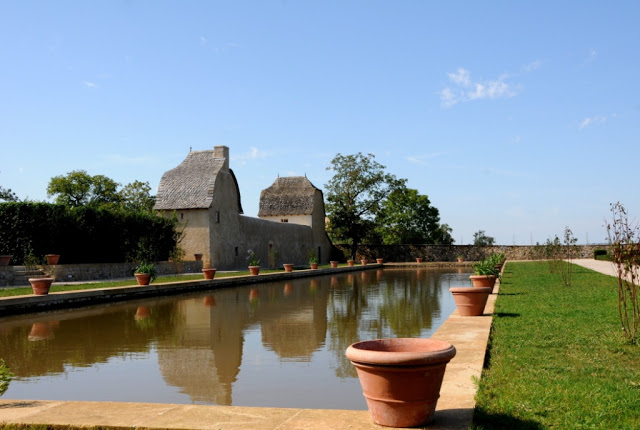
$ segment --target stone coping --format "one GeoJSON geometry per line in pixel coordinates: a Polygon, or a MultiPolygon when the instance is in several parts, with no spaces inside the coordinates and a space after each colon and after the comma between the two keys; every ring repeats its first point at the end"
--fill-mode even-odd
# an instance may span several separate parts
{"type": "MultiPolygon", "coordinates": [[[[133,403],[21,400],[0,400],[0,423],[11,424],[44,424],[81,427],[102,426],[126,428],[136,427],[154,429],[270,429],[287,430],[291,429],[328,430],[337,429],[368,430],[389,428],[375,425],[367,411],[247,407],[133,403]]],[[[456,310],[431,337],[451,342],[456,348],[457,354],[447,366],[434,419],[425,429],[468,429],[472,422],[476,388],[474,380],[481,377],[492,320],[493,309],[499,287],[498,283],[489,299],[482,317],[461,317],[456,310]]],[[[361,271],[369,266],[358,266],[361,271]]]]}

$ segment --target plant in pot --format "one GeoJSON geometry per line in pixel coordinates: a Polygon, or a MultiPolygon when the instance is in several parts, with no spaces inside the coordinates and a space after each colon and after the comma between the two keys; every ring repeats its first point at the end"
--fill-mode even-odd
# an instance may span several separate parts
{"type": "Polygon", "coordinates": [[[157,273],[154,263],[142,262],[134,269],[134,276],[136,277],[138,285],[148,285],[156,279],[157,273]]]}
{"type": "Polygon", "coordinates": [[[375,423],[391,427],[414,427],[423,426],[431,420],[434,414],[447,363],[455,356],[457,350],[450,344],[441,340],[417,338],[392,338],[390,339],[379,339],[355,343],[347,348],[346,355],[356,368],[366,402],[375,423]]]}
{"type": "Polygon", "coordinates": [[[376,263],[378,264],[382,264],[384,263],[384,259],[382,258],[376,258],[376,263]]]}
{"type": "Polygon", "coordinates": [[[0,255],[0,266],[8,266],[11,258],[11,255],[7,255],[9,254],[5,255],[0,255]]]}
{"type": "Polygon", "coordinates": [[[209,280],[214,279],[215,274],[217,270],[216,268],[205,268],[201,270],[203,271],[204,279],[209,280]]]}
{"type": "Polygon", "coordinates": [[[497,271],[499,273],[502,269],[504,262],[506,258],[504,254],[502,253],[492,253],[488,258],[488,259],[497,271]]]}
{"type": "Polygon", "coordinates": [[[457,257],[456,257],[458,262],[463,262],[464,260],[463,256],[461,255],[457,255],[457,257]]]}
{"type": "Polygon", "coordinates": [[[331,268],[338,268],[339,262],[340,261],[332,260],[330,262],[331,268]]]}
{"type": "Polygon", "coordinates": [[[495,284],[496,278],[499,272],[495,269],[494,265],[491,261],[487,259],[483,259],[477,263],[472,265],[475,274],[470,276],[471,281],[474,287],[489,287],[493,288],[495,284]]]}
{"type": "Polygon", "coordinates": [[[250,273],[254,276],[258,275],[260,270],[260,261],[253,250],[249,249],[248,251],[247,262],[250,273]]]}
{"type": "Polygon", "coordinates": [[[55,280],[53,276],[53,271],[49,266],[43,263],[44,259],[39,259],[29,250],[25,255],[23,262],[25,267],[25,273],[35,295],[48,295],[51,285],[55,280]]]}
{"type": "Polygon", "coordinates": [[[309,264],[311,269],[314,270],[318,269],[318,259],[314,250],[310,249],[307,255],[308,257],[309,264]]]}
{"type": "Polygon", "coordinates": [[[283,265],[285,272],[292,272],[294,267],[294,264],[288,263],[284,263],[283,265]]]}

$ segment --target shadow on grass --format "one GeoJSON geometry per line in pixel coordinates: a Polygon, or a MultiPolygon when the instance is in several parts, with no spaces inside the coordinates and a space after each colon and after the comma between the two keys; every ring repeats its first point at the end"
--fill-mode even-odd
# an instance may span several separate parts
{"type": "Polygon", "coordinates": [[[500,292],[499,295],[502,296],[516,296],[523,295],[528,294],[523,292],[513,293],[504,293],[500,292]]]}
{"type": "Polygon", "coordinates": [[[502,429],[507,430],[517,429],[522,430],[541,430],[546,428],[539,423],[531,420],[525,420],[504,414],[494,414],[488,413],[481,409],[475,409],[473,417],[473,423],[470,429],[477,430],[498,430],[502,429]]]}
{"type": "Polygon", "coordinates": [[[502,318],[512,318],[519,317],[522,315],[518,313],[517,313],[497,312],[493,314],[494,316],[502,318]]]}

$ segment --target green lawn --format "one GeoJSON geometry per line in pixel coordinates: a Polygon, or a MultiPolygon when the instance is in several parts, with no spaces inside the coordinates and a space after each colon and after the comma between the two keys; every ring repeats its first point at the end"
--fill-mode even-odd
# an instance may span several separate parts
{"type": "Polygon", "coordinates": [[[563,287],[558,274],[551,274],[546,263],[538,262],[508,263],[505,270],[496,305],[487,361],[479,386],[473,429],[640,429],[640,346],[630,345],[622,335],[617,310],[617,292],[615,279],[575,265],[572,287],[563,287]]]}
{"type": "MultiPolygon", "coordinates": [[[[80,284],[64,285],[52,285],[50,292],[73,291],[80,290],[105,288],[136,285],[137,283],[134,277],[129,280],[96,282],[80,284]]],[[[194,274],[192,275],[170,276],[158,276],[153,283],[168,283],[195,280],[203,280],[203,274],[194,274]]],[[[5,297],[32,294],[32,290],[29,285],[24,287],[0,289],[0,297],[5,297]]],[[[250,275],[249,271],[239,271],[235,272],[217,272],[214,278],[224,278],[250,275]]],[[[273,273],[284,273],[284,269],[261,269],[260,274],[273,273]]],[[[293,271],[308,269],[306,266],[296,266],[293,271]]],[[[327,268],[332,267],[329,265],[320,265],[319,268],[327,268]]],[[[338,266],[347,266],[346,263],[338,266]]]]}

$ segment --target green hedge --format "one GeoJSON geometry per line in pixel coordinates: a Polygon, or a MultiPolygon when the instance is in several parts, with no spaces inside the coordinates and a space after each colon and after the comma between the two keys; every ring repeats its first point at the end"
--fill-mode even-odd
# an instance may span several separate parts
{"type": "Polygon", "coordinates": [[[161,217],[151,214],[126,211],[114,211],[84,207],[74,208],[48,203],[1,203],[0,208],[0,254],[8,254],[12,255],[11,264],[21,265],[25,256],[31,251],[34,255],[40,257],[50,253],[61,255],[60,264],[125,262],[146,259],[153,261],[167,260],[176,243],[175,220],[161,217]]]}

